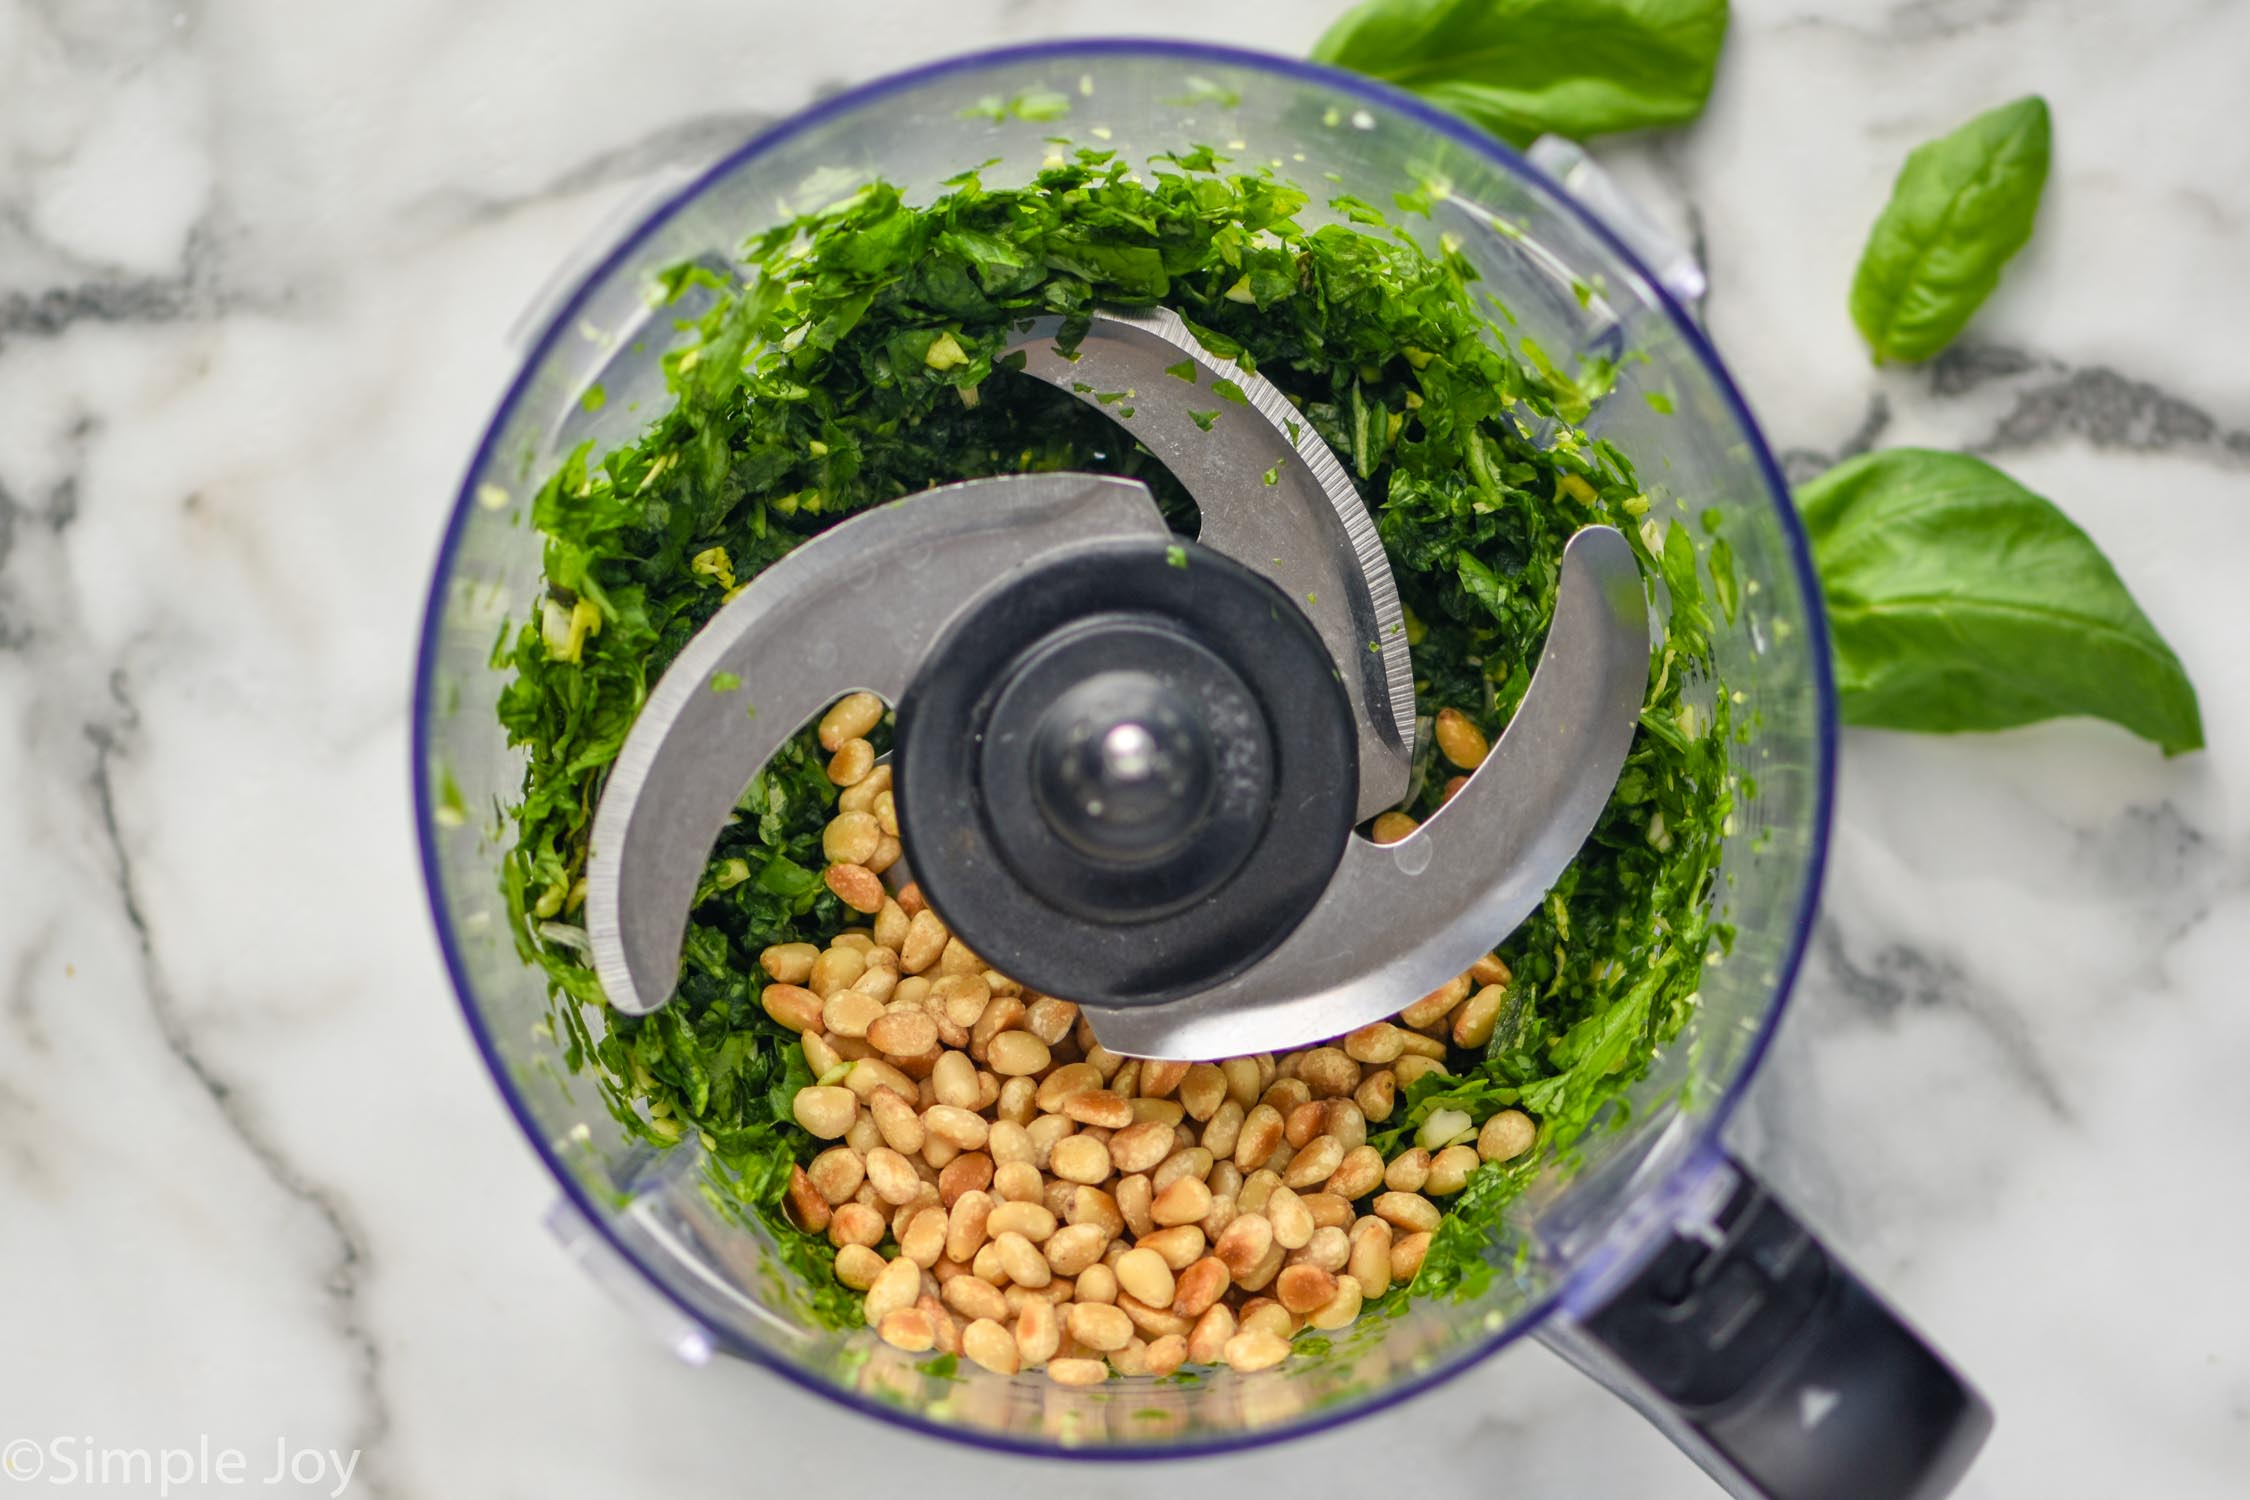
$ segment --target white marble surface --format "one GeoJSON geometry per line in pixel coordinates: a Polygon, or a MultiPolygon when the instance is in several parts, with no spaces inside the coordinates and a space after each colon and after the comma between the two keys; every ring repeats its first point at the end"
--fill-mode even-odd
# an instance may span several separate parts
{"type": "MultiPolygon", "coordinates": [[[[677,1367],[566,1262],[537,1222],[549,1192],[471,1054],[427,931],[405,813],[405,709],[412,630],[443,507],[512,358],[505,332],[548,270],[660,165],[704,157],[824,88],[943,51],[1059,31],[1136,30],[1302,49],[1332,8],[1295,3],[777,5],[767,0],[394,0],[359,7],[286,0],[0,0],[0,785],[0,1441],[81,1433],[106,1446],[224,1445],[364,1450],[349,1493],[391,1496],[755,1495],[915,1484],[943,1496],[1063,1483],[1059,1468],[985,1458],[859,1423],[750,1369],[677,1367]]],[[[2201,687],[2213,750],[2169,763],[2107,729],[2075,724],[1961,743],[1851,734],[1827,913],[1792,1016],[1742,1132],[1746,1150],[1984,1382],[2001,1420],[1968,1496],[2250,1493],[2250,1087],[2250,666],[2241,650],[2250,541],[2250,138],[2235,128],[2250,10],[2229,0],[1744,0],[1710,115],[1689,133],[1604,152],[1708,257],[1714,330],[1776,441],[1802,472],[1867,441],[1958,444],[1991,453],[2089,527],[2177,645],[2201,687]],[[2039,235],[1959,352],[1927,370],[1872,374],[1842,310],[1851,260],[1903,149],[1981,107],[2034,88],[2055,104],[2058,162],[2039,235]]],[[[1177,1467],[1072,1471],[1080,1493],[1120,1497],[1167,1485],[1359,1496],[1395,1482],[1402,1449],[1424,1493],[1683,1498],[1715,1493],[1636,1418],[1535,1350],[1508,1355],[1384,1417],[1282,1449],[1177,1467]]]]}

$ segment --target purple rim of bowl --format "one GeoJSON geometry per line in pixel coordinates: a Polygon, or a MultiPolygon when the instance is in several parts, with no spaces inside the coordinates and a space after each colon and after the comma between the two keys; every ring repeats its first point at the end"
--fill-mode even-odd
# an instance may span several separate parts
{"type": "MultiPolygon", "coordinates": [[[[1697,1124],[1697,1143],[1669,1181],[1698,1175],[1723,1156],[1718,1140],[1769,1048],[1802,964],[1819,903],[1830,835],[1837,729],[1828,637],[1817,577],[1786,481],[1738,388],[1700,327],[1631,249],[1553,180],[1500,140],[1387,84],[1324,65],[1224,45],[1112,36],[1031,43],[953,56],[891,74],[828,97],[760,132],[669,194],[585,272],[548,314],[477,446],[448,519],[422,616],[410,748],[419,855],[431,914],[450,979],[479,1053],[520,1129],[575,1210],[618,1256],[696,1327],[709,1329],[705,1317],[646,1269],[610,1227],[606,1213],[554,1155],[512,1082],[473,1003],[464,964],[447,921],[435,847],[434,788],[426,755],[443,588],[484,466],[504,420],[561,332],[573,326],[585,299],[651,231],[744,161],[815,125],[932,80],[1004,64],[1142,55],[1274,74],[1360,97],[1488,158],[1541,188],[1643,281],[1683,342],[1699,358],[1745,437],[1781,523],[1798,587],[1809,605],[1807,622],[1819,710],[1809,871],[1771,1002],[1722,1097],[1697,1124]]],[[[1229,1453],[1314,1434],[1385,1410],[1451,1378],[1534,1330],[1602,1270],[1587,1262],[1489,1336],[1354,1403],[1325,1408],[1267,1428],[1164,1445],[1075,1448],[1064,1443],[955,1428],[811,1377],[791,1363],[711,1329],[716,1345],[865,1416],[951,1442],[1034,1457],[1146,1461],[1229,1453]]]]}

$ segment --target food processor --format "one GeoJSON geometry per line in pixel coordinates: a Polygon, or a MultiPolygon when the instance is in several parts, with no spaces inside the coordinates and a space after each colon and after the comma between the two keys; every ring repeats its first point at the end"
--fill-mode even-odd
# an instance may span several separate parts
{"type": "MultiPolygon", "coordinates": [[[[1692,312],[1701,274],[1568,142],[1540,141],[1527,158],[1405,95],[1346,73],[1252,53],[1156,41],[1038,45],[946,61],[829,98],[677,186],[533,316],[527,355],[471,463],[445,537],[424,623],[414,763],[425,872],[445,955],[472,1029],[510,1108],[562,1189],[551,1223],[569,1247],[685,1357],[742,1356],[870,1415],[994,1448],[1128,1457],[1200,1452],[1286,1437],[1382,1408],[1529,1334],[1631,1400],[1733,1493],[1782,1497],[1930,1497],[1950,1491],[1991,1425],[1980,1396],[1727,1153],[1718,1136],[1780,1017],[1814,914],[1829,819],[1835,716],[1817,588],[1784,481],[1692,312]],[[1690,522],[1707,569],[1719,519],[1741,603],[1715,631],[1715,677],[1735,699],[1728,769],[1743,782],[1714,890],[1734,943],[1707,966],[1694,1016],[1602,1124],[1510,1207],[1486,1254],[1495,1273],[1461,1300],[1425,1298],[1301,1348],[1278,1369],[1069,1388],[918,1356],[821,1323],[762,1229],[717,1209],[694,1140],[664,1151],[629,1136],[563,1063],[544,972],[522,960],[500,894],[522,764],[500,728],[494,634],[535,606],[543,562],[529,497],[575,448],[625,443],[668,401],[661,362],[676,314],[647,296],[657,272],[685,262],[726,265],[747,236],[884,179],[913,199],[978,162],[992,180],[1019,180],[1082,135],[1132,161],[1208,140],[1289,180],[1378,203],[1419,188],[1436,238],[1470,265],[1526,344],[1616,373],[1580,425],[1635,458],[1656,519],[1690,522]]],[[[870,691],[897,705],[901,865],[971,945],[1026,981],[1073,996],[1104,1046],[1139,1057],[1203,1058],[1313,1042],[1380,1018],[1462,969],[1535,906],[1592,828],[1626,755],[1647,674],[1650,610],[1625,539],[1596,525],[1570,539],[1553,622],[1523,702],[1489,758],[1423,828],[1391,844],[1352,831],[1405,791],[1417,730],[1397,595],[1365,509],[1334,457],[1258,376],[1209,351],[1163,308],[1099,308],[1067,339],[1049,319],[1019,328],[1008,377],[1136,396],[1112,413],[1189,491],[1201,530],[1177,537],[1135,481],[1067,473],[968,479],[842,521],[742,587],[656,684],[602,793],[588,878],[586,929],[609,1005],[631,1015],[665,1003],[697,878],[742,788],[792,732],[845,692],[870,691]],[[1243,413],[1215,444],[1189,399],[1222,389],[1243,413]],[[754,678],[762,717],[706,688],[754,678]]]]}

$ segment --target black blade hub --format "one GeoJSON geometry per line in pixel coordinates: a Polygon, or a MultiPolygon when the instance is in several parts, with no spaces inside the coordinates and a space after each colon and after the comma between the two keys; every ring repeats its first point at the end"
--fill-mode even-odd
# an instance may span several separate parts
{"type": "Polygon", "coordinates": [[[1357,782],[1355,724],[1331,659],[1304,613],[1272,584],[1227,558],[1186,544],[1130,543],[1085,550],[998,586],[935,646],[900,704],[896,778],[905,853],[926,898],[968,945],[1005,973],[1050,994],[1108,1005],[1162,1002],[1201,990],[1255,963],[1299,923],[1323,890],[1348,838],[1357,782]]]}

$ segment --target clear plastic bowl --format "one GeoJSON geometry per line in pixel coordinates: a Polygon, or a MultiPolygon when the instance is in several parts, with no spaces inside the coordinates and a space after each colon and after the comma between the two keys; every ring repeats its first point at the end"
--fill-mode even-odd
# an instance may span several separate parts
{"type": "Polygon", "coordinates": [[[870,1415],[957,1439],[1022,1450],[1175,1453],[1284,1437],[1386,1406],[1537,1329],[1567,1345],[1572,1318],[1593,1308],[1728,1166],[1715,1140],[1775,1026],[1805,945],[1822,868],[1834,751],[1827,648],[1805,542],[1768,446],[1696,321],[1607,227],[1513,150],[1401,93],[1322,67],[1212,47],[1125,41],[1041,45],[943,62],[835,96],[755,139],[671,196],[574,280],[537,332],[466,474],[443,541],[427,609],[415,709],[416,809],[436,924],[471,1029],[511,1110],[561,1188],[565,1236],[690,1357],[730,1352],[870,1415]],[[927,1374],[922,1358],[816,1325],[758,1238],[705,1205],[694,1143],[660,1154],[624,1138],[587,1083],[562,1071],[542,974],[518,960],[498,895],[498,872],[511,832],[496,810],[519,794],[522,769],[493,715],[504,677],[489,664],[497,629],[537,597],[541,545],[525,514],[536,484],[580,441],[624,441],[665,398],[657,360],[672,326],[646,299],[653,272],[688,258],[730,259],[747,235],[881,177],[925,198],[961,169],[996,158],[987,181],[1022,181],[1062,134],[1134,159],[1205,142],[1247,162],[1270,162],[1320,200],[1345,192],[1382,206],[1418,182],[1448,187],[1417,234],[1452,236],[1526,334],[1558,358],[1624,357],[1619,384],[1585,424],[1633,458],[1661,517],[1722,512],[1743,599],[1716,645],[1721,678],[1742,697],[1734,765],[1758,790],[1739,802],[1718,888],[1738,935],[1732,955],[1706,972],[1699,1015],[1630,1093],[1630,1125],[1590,1139],[1575,1172],[1551,1177],[1513,1207],[1492,1256],[1503,1272],[1469,1305],[1423,1303],[1336,1337],[1330,1350],[1264,1373],[1063,1389],[1036,1375],[927,1374]],[[1068,118],[1027,120],[978,108],[1040,91],[1068,98],[1068,118]],[[594,414],[578,398],[598,382],[608,398],[594,414]]]}

